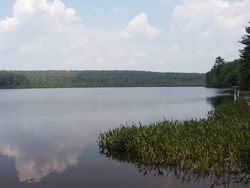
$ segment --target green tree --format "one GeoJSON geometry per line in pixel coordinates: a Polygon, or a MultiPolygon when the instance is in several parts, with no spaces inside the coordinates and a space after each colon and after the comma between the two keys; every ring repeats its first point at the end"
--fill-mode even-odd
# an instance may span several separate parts
{"type": "Polygon", "coordinates": [[[215,63],[213,67],[206,75],[206,81],[207,87],[224,88],[228,87],[227,88],[237,85],[237,73],[239,62],[239,60],[235,60],[231,62],[225,62],[224,59],[219,56],[219,57],[216,58],[215,63]]]}
{"type": "MultiPolygon", "coordinates": [[[[240,51],[241,55],[240,58],[240,62],[239,73],[238,82],[240,87],[245,90],[250,90],[250,26],[249,26],[245,28],[246,32],[246,35],[241,38],[243,39],[239,42],[242,43],[245,47],[241,50],[240,51]]],[[[250,22],[249,23],[250,25],[250,22]]]]}
{"type": "Polygon", "coordinates": [[[225,64],[225,60],[220,56],[218,56],[215,61],[215,65],[213,66],[217,67],[222,65],[225,64]]]}
{"type": "Polygon", "coordinates": [[[207,86],[210,87],[224,87],[223,80],[223,78],[222,71],[225,64],[225,62],[223,58],[219,56],[215,59],[215,63],[212,69],[207,73],[206,78],[207,86]]]}

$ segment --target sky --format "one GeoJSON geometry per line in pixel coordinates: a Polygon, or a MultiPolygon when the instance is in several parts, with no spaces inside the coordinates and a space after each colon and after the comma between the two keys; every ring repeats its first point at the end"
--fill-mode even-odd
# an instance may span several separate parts
{"type": "Polygon", "coordinates": [[[238,42],[245,33],[245,28],[250,20],[250,0],[122,0],[93,0],[89,1],[85,0],[0,0],[0,70],[140,70],[166,72],[206,72],[212,67],[217,56],[222,56],[227,62],[239,58],[239,50],[244,47],[238,42]]]}

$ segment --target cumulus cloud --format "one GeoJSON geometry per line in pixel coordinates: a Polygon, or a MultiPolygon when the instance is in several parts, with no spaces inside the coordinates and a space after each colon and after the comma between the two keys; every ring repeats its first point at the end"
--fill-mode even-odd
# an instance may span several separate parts
{"type": "Polygon", "coordinates": [[[216,56],[220,55],[229,60],[231,60],[238,57],[238,51],[241,47],[238,42],[243,34],[244,36],[244,28],[248,23],[250,16],[250,1],[248,0],[235,1],[215,0],[201,1],[203,0],[184,0],[181,4],[177,5],[173,11],[168,38],[173,43],[177,43],[184,50],[179,52],[190,58],[195,62],[195,58],[200,59],[207,70],[211,64],[209,64],[216,56]],[[192,53],[194,57],[187,55],[192,53]]]}
{"type": "MultiPolygon", "coordinates": [[[[91,27],[85,24],[77,14],[76,10],[67,6],[60,0],[16,0],[13,7],[13,12],[11,16],[4,19],[0,20],[0,69],[95,69],[99,70],[108,69],[132,69],[136,70],[205,72],[210,69],[215,57],[219,55],[223,56],[227,60],[233,59],[238,57],[238,51],[242,46],[237,42],[244,33],[244,28],[248,23],[250,16],[250,0],[231,1],[227,0],[184,0],[175,5],[168,23],[166,20],[165,30],[157,28],[149,22],[148,14],[142,13],[136,16],[127,24],[104,29],[104,28],[91,27]],[[148,40],[157,38],[161,40],[148,40]],[[164,34],[159,35],[160,32],[164,34]]],[[[124,7],[114,7],[114,13],[119,11],[124,7]]]]}
{"type": "MultiPolygon", "coordinates": [[[[116,31],[92,28],[83,23],[81,19],[77,14],[75,9],[65,6],[62,1],[58,0],[51,1],[45,0],[16,0],[13,7],[13,15],[0,21],[0,56],[1,58],[0,69],[66,69],[96,69],[100,70],[107,69],[146,69],[142,67],[150,62],[143,56],[137,54],[150,53],[152,47],[143,47],[145,44],[126,43],[122,42],[120,35],[121,30],[117,29],[116,31]]],[[[134,30],[128,30],[130,35],[140,33],[147,38],[152,38],[158,33],[157,29],[149,25],[147,20],[147,16],[142,13],[133,23],[139,22],[134,30]]]]}
{"type": "Polygon", "coordinates": [[[249,20],[250,14],[249,10],[250,6],[250,1],[248,0],[235,1],[213,0],[204,1],[198,0],[184,0],[182,4],[176,6],[173,12],[172,25],[172,30],[176,31],[180,31],[187,34],[192,34],[194,31],[196,35],[198,31],[200,33],[211,31],[210,32],[221,29],[229,31],[237,29],[239,33],[242,31],[249,20]]]}
{"type": "Polygon", "coordinates": [[[148,16],[144,13],[142,13],[132,19],[128,24],[126,28],[121,32],[120,36],[125,39],[131,39],[139,37],[145,37],[149,39],[155,38],[160,32],[160,30],[159,29],[155,27],[150,25],[148,21],[148,16]]]}
{"type": "Polygon", "coordinates": [[[61,1],[57,0],[50,2],[45,1],[47,0],[17,0],[14,5],[13,12],[13,17],[4,19],[0,23],[0,31],[1,35],[0,40],[3,45],[1,46],[0,50],[6,50],[6,46],[10,46],[8,50],[15,50],[23,52],[30,52],[48,49],[48,46],[54,46],[54,50],[62,50],[61,47],[67,47],[70,51],[70,49],[84,44],[86,40],[84,33],[85,29],[81,22],[80,18],[76,15],[76,11],[71,8],[66,8],[61,1]]]}

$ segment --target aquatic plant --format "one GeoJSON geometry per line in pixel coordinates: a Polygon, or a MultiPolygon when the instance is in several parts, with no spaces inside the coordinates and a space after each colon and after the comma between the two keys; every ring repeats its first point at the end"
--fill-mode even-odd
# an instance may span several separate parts
{"type": "Polygon", "coordinates": [[[250,108],[245,100],[238,102],[231,102],[220,106],[213,111],[208,113],[207,119],[197,119],[181,121],[171,121],[165,120],[161,122],[157,122],[150,125],[126,125],[100,134],[98,140],[99,149],[100,153],[105,155],[113,159],[128,163],[134,164],[139,170],[145,174],[149,171],[153,171],[157,175],[163,176],[169,172],[173,172],[177,178],[181,178],[183,181],[187,181],[205,179],[209,178],[211,181],[211,186],[216,185],[228,185],[231,183],[236,183],[249,184],[250,176],[250,108]]]}

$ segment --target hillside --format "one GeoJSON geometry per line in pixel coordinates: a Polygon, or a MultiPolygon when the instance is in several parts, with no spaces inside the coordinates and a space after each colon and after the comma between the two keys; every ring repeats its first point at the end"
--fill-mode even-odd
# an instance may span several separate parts
{"type": "Polygon", "coordinates": [[[205,86],[205,74],[199,73],[161,73],[157,72],[135,71],[0,71],[0,88],[57,88],[80,87],[152,87],[175,86],[205,86]]]}

